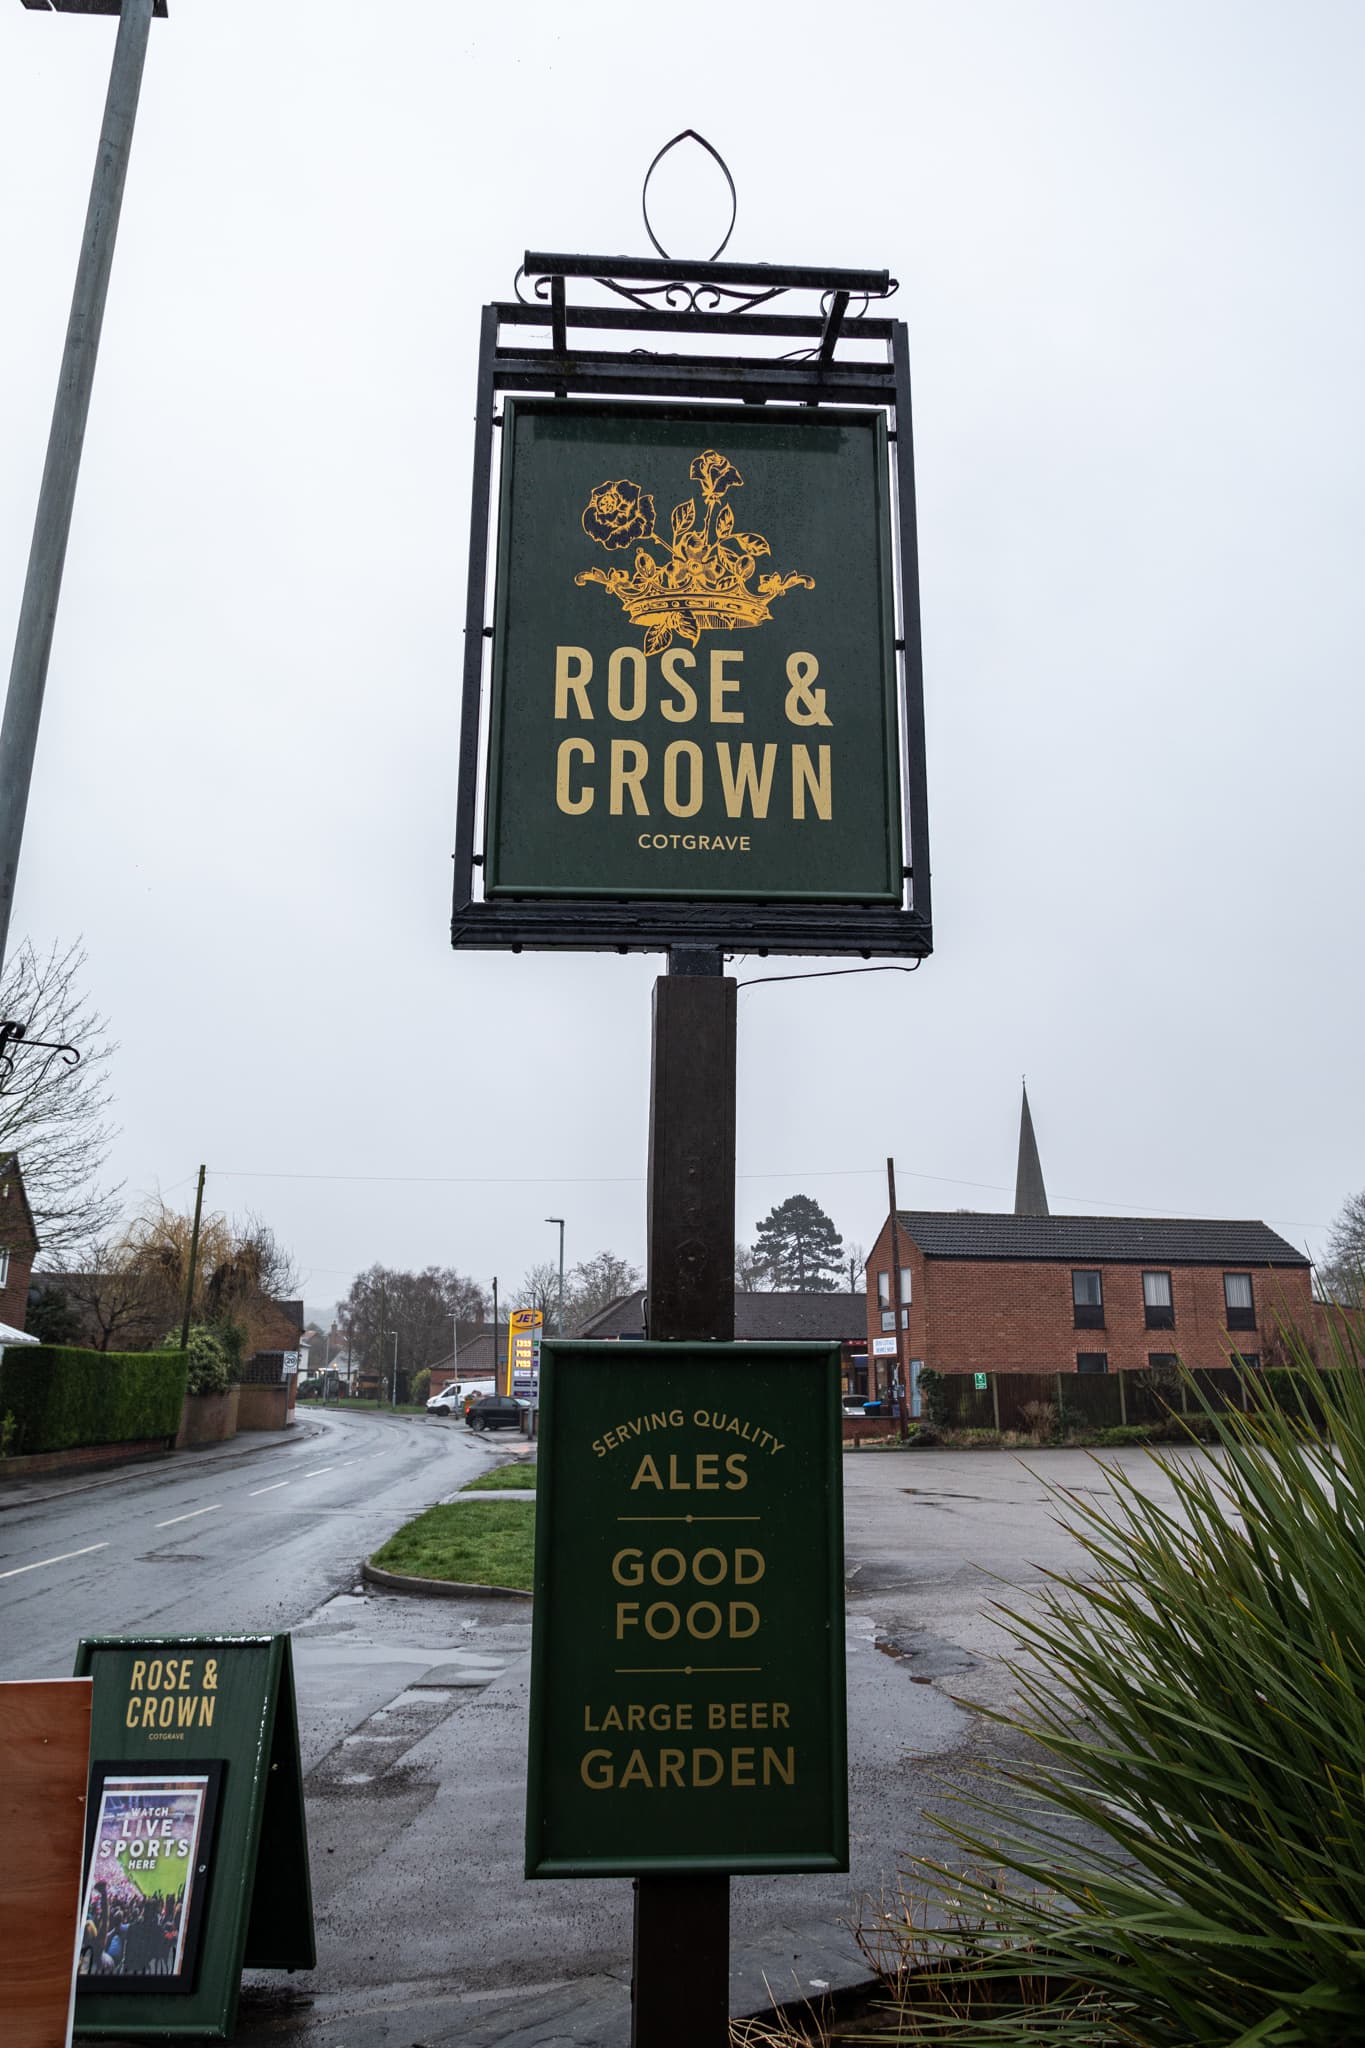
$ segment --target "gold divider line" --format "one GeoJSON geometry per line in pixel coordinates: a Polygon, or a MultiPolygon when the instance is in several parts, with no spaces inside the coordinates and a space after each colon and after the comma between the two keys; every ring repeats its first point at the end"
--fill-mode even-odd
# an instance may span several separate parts
{"type": "Polygon", "coordinates": [[[736,1674],[761,1675],[765,1667],[720,1666],[704,1667],[688,1665],[675,1667],[614,1667],[614,1675],[732,1675],[736,1674]]]}

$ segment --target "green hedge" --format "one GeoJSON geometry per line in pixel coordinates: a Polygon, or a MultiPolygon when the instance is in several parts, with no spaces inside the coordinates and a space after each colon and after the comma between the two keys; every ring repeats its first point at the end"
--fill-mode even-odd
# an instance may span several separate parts
{"type": "Polygon", "coordinates": [[[62,1346],[10,1347],[0,1359],[0,1423],[12,1416],[9,1450],[20,1455],[155,1438],[174,1438],[178,1430],[186,1387],[186,1354],[180,1350],[145,1353],[103,1353],[62,1346]]]}

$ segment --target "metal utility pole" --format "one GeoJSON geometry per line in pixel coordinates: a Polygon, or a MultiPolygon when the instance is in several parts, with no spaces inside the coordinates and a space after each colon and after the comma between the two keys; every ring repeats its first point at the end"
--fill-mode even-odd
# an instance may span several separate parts
{"type": "Polygon", "coordinates": [[[206,1168],[202,1163],[199,1169],[188,1264],[181,1337],[181,1350],[187,1349],[192,1312],[206,1168]]]}
{"type": "Polygon", "coordinates": [[[31,10],[119,15],[119,26],[42,479],[0,737],[0,966],[4,960],[45,686],[107,292],[151,19],[167,12],[164,0],[111,0],[23,0],[31,10]]]}
{"type": "Polygon", "coordinates": [[[564,1245],[565,1219],[550,1216],[545,1221],[558,1226],[559,1236],[558,1281],[558,1302],[555,1334],[562,1337],[564,1333],[564,1245]]]}

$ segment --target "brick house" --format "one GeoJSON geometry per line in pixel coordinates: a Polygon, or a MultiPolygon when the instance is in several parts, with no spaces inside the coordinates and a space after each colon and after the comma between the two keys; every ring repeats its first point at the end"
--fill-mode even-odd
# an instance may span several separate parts
{"type": "Polygon", "coordinates": [[[25,1330],[31,1272],[40,1243],[24,1186],[17,1154],[0,1155],[0,1322],[17,1331],[25,1330]]]}
{"type": "Polygon", "coordinates": [[[492,1391],[504,1384],[507,1370],[508,1346],[507,1323],[500,1318],[495,1332],[492,1322],[485,1322],[461,1337],[458,1350],[433,1363],[430,1369],[430,1394],[435,1395],[451,1382],[474,1380],[485,1384],[492,1391]]]}
{"type": "MultiPolygon", "coordinates": [[[[1262,1222],[896,1210],[903,1348],[915,1380],[921,1367],[943,1372],[1110,1372],[1149,1367],[1177,1356],[1191,1369],[1226,1367],[1233,1349],[1256,1368],[1284,1322],[1312,1334],[1318,1327],[1308,1258],[1262,1222]]],[[[888,1353],[895,1339],[890,1217],[868,1259],[866,1304],[870,1349],[888,1353]]],[[[885,1387],[894,1358],[875,1356],[879,1387],[885,1387]]]]}

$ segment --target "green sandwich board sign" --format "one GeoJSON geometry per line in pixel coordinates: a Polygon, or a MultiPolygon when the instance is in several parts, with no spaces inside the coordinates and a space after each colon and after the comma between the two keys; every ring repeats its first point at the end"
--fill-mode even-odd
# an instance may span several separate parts
{"type": "Polygon", "coordinates": [[[625,1343],[548,1340],[543,1348],[526,1856],[527,1877],[836,1871],[848,1869],[838,1346],[823,1344],[625,1343]]]}
{"type": "Polygon", "coordinates": [[[93,1678],[90,1791],[74,2030],[79,2036],[232,2038],[242,1970],[314,1968],[314,1936],[290,1637],[218,1635],[153,1638],[95,1637],[80,1641],[75,1674],[93,1678]]]}
{"type": "Polygon", "coordinates": [[[485,870],[486,897],[735,898],[900,904],[903,882],[887,428],[883,412],[768,406],[757,417],[732,407],[507,398],[504,409],[485,870]]]}

